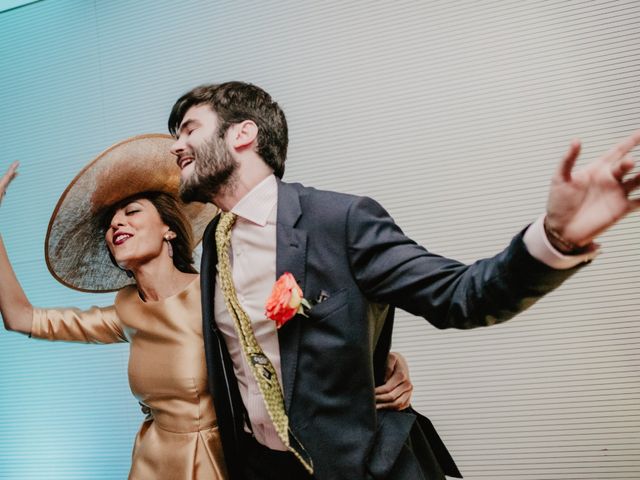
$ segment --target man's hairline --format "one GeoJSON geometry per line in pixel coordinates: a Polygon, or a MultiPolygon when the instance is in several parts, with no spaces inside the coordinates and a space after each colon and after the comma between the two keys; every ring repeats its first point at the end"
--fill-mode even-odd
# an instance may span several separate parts
{"type": "Polygon", "coordinates": [[[219,117],[218,115],[209,102],[205,101],[200,102],[191,104],[185,111],[183,115],[181,116],[179,125],[174,128],[172,136],[175,138],[179,138],[181,132],[185,125],[192,121],[199,121],[196,119],[188,119],[185,123],[185,118],[187,114],[192,108],[204,105],[208,107],[212,113],[216,116],[217,127],[219,130],[219,117]]]}

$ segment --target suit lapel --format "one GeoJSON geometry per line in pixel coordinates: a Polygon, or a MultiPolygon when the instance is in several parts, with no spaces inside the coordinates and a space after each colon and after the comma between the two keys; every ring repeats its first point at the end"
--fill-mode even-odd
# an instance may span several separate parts
{"type": "Polygon", "coordinates": [[[207,227],[203,236],[202,243],[201,268],[201,292],[203,299],[202,304],[204,327],[205,331],[211,328],[211,324],[215,324],[213,316],[213,290],[215,285],[215,281],[217,260],[217,252],[215,240],[215,231],[220,217],[217,214],[207,227]]]}
{"type": "MultiPolygon", "coordinates": [[[[295,278],[304,293],[305,287],[307,238],[307,232],[294,228],[302,213],[299,194],[296,189],[285,183],[278,181],[277,243],[276,254],[276,279],[286,272],[290,272],[295,278]]],[[[281,368],[286,410],[289,411],[291,402],[298,359],[298,352],[301,330],[301,323],[299,317],[287,323],[278,330],[279,343],[281,359],[281,368]]]]}

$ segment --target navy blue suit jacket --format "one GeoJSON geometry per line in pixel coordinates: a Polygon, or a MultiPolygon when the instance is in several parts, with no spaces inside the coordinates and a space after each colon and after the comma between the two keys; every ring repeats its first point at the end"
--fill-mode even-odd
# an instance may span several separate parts
{"type": "MultiPolygon", "coordinates": [[[[308,300],[313,301],[323,290],[330,296],[312,307],[308,318],[296,316],[278,331],[285,402],[292,432],[313,460],[316,478],[353,480],[392,478],[396,480],[443,478],[441,474],[458,475],[457,470],[434,431],[418,439],[414,436],[418,428],[415,412],[381,412],[375,410],[374,387],[382,382],[390,344],[395,307],[423,317],[437,328],[469,328],[489,325],[509,319],[558,285],[576,270],[555,271],[530,256],[519,233],[506,249],[494,257],[467,265],[433,254],[407,237],[379,204],[368,198],[317,190],[300,185],[278,182],[277,243],[276,273],[292,272],[308,300]]],[[[216,217],[205,231],[201,271],[205,347],[210,378],[227,465],[233,480],[242,478],[239,469],[243,456],[238,443],[244,412],[224,341],[217,329],[213,315],[213,295],[217,260],[214,237],[216,217]]],[[[430,428],[425,418],[419,418],[422,429],[430,428]]]]}

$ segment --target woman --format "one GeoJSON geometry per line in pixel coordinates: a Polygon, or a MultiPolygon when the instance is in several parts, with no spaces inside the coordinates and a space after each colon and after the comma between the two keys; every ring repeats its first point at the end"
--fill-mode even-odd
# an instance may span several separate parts
{"type": "MultiPolygon", "coordinates": [[[[97,343],[130,342],[129,373],[130,388],[147,415],[136,437],[129,479],[224,479],[226,475],[213,404],[208,388],[202,336],[200,286],[191,253],[205,226],[216,213],[213,205],[193,204],[185,206],[175,200],[179,182],[179,173],[169,149],[172,139],[164,135],[143,135],[120,142],[100,155],[82,170],[65,190],[52,215],[46,238],[46,258],[49,269],[56,279],[71,288],[89,292],[118,291],[113,306],[82,311],[75,309],[40,309],[32,307],[16,279],[0,237],[0,308],[6,328],[43,339],[97,343]]],[[[378,390],[378,405],[387,408],[404,408],[408,405],[412,387],[402,357],[390,356],[388,382],[378,390]]],[[[18,170],[15,162],[0,181],[0,199],[18,170]]]]}

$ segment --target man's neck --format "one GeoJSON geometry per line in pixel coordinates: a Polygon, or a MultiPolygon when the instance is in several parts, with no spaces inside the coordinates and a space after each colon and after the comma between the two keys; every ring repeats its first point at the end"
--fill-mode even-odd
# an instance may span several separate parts
{"type": "Polygon", "coordinates": [[[265,164],[261,159],[259,163],[240,163],[237,172],[231,180],[226,186],[222,187],[212,200],[215,205],[223,211],[231,211],[235,205],[260,183],[273,173],[272,169],[265,164]]]}

